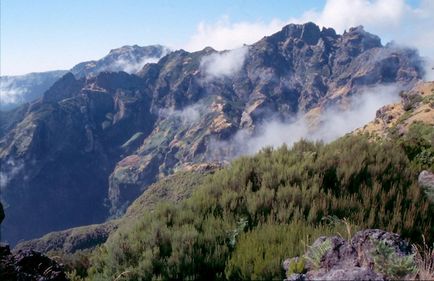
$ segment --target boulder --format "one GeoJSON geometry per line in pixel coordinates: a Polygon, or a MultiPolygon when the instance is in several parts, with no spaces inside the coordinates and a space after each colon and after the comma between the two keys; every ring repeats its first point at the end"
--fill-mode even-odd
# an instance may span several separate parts
{"type": "Polygon", "coordinates": [[[376,265],[376,257],[378,257],[378,248],[379,243],[392,250],[395,257],[404,257],[412,254],[412,247],[397,234],[392,233],[377,229],[367,229],[356,233],[350,241],[348,241],[339,236],[327,237],[320,237],[312,244],[304,256],[305,262],[305,268],[296,272],[288,272],[290,265],[296,258],[289,259],[283,262],[283,266],[287,274],[287,280],[388,280],[397,276],[388,276],[379,269],[381,266],[376,265]]]}
{"type": "Polygon", "coordinates": [[[424,170],[419,174],[418,181],[419,185],[426,188],[433,189],[434,189],[434,174],[428,171],[424,170]]]}

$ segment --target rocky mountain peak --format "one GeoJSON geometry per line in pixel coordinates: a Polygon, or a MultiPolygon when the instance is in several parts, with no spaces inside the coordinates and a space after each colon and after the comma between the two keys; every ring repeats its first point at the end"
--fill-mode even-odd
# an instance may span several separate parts
{"type": "Polygon", "coordinates": [[[137,45],[131,46],[128,45],[111,50],[108,55],[97,61],[89,61],[80,63],[73,67],[70,71],[78,77],[95,76],[99,73],[104,71],[115,72],[122,71],[130,73],[136,73],[142,69],[145,64],[150,63],[155,63],[162,57],[171,52],[171,50],[161,45],[151,45],[142,47],[137,45]]]}
{"type": "Polygon", "coordinates": [[[368,50],[372,48],[377,48],[382,47],[381,40],[378,36],[365,31],[363,26],[359,26],[351,28],[350,28],[348,32],[344,32],[342,39],[344,44],[359,48],[361,50],[359,51],[364,51],[368,50]]]}
{"type": "Polygon", "coordinates": [[[63,76],[56,82],[54,84],[49,90],[44,93],[43,98],[43,102],[57,102],[63,99],[71,97],[79,91],[83,85],[84,80],[77,80],[72,73],[69,72],[63,76]]]}

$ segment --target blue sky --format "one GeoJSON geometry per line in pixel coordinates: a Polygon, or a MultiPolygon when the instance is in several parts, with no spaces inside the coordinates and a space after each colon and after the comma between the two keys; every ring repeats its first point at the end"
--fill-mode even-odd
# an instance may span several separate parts
{"type": "MultiPolygon", "coordinates": [[[[363,24],[372,32],[381,35],[387,40],[394,39],[405,43],[418,42],[419,38],[408,40],[405,35],[414,36],[414,30],[422,27],[433,30],[431,16],[434,16],[433,0],[314,0],[310,1],[290,0],[275,0],[259,1],[233,0],[203,1],[195,0],[185,1],[94,0],[57,1],[53,0],[1,0],[1,75],[8,75],[57,69],[68,69],[80,61],[101,58],[111,49],[130,44],[146,45],[159,43],[174,48],[182,48],[192,51],[210,45],[218,49],[232,48],[244,43],[252,43],[263,36],[276,31],[289,22],[304,22],[308,20],[335,27],[339,31],[355,24],[363,24]]],[[[420,42],[419,45],[430,48],[429,43],[420,42]]],[[[428,50],[424,52],[431,56],[428,50]]]]}

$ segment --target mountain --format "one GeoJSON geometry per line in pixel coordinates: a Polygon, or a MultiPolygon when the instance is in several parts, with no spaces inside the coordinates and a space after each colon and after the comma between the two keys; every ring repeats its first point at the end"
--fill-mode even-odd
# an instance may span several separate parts
{"type": "Polygon", "coordinates": [[[69,73],[56,82],[43,96],[18,114],[7,116],[0,142],[2,197],[7,214],[3,230],[5,239],[12,243],[36,237],[51,231],[82,225],[102,222],[110,216],[117,216],[153,182],[180,169],[199,163],[229,159],[243,151],[243,146],[233,146],[235,137],[255,135],[263,122],[272,117],[287,123],[294,116],[323,111],[331,106],[343,104],[351,97],[361,95],[366,87],[392,83],[408,87],[420,80],[423,74],[420,59],[416,51],[397,47],[390,44],[383,46],[379,37],[364,31],[362,27],[353,28],[339,36],[333,29],[321,28],[312,23],[301,25],[288,25],[278,32],[251,45],[233,50],[218,52],[210,48],[192,53],[181,50],[170,53],[155,63],[147,64],[135,75],[122,72],[105,72],[80,78],[69,73]]]}
{"type": "Polygon", "coordinates": [[[52,71],[15,76],[0,76],[0,110],[6,111],[15,108],[20,105],[30,101],[32,101],[42,96],[44,92],[48,89],[62,76],[68,72],[66,71],[61,70],[57,71],[52,71]]]}
{"type": "Polygon", "coordinates": [[[87,76],[94,76],[101,72],[117,72],[122,71],[133,74],[141,70],[146,63],[155,63],[162,57],[170,52],[169,48],[159,45],[153,45],[142,47],[136,45],[131,46],[123,46],[123,47],[111,50],[108,55],[97,61],[89,61],[80,63],[75,66],[69,71],[79,78],[87,76]]]}
{"type": "MultiPolygon", "coordinates": [[[[148,187],[128,208],[121,218],[109,221],[102,224],[78,227],[58,232],[52,232],[40,238],[20,243],[14,248],[15,251],[26,250],[34,250],[46,253],[73,255],[78,251],[91,249],[98,245],[102,244],[110,237],[115,237],[118,229],[122,231],[128,231],[134,223],[140,220],[143,215],[156,209],[157,205],[164,203],[177,204],[191,197],[193,191],[198,189],[206,183],[207,175],[212,174],[223,168],[222,166],[207,164],[196,164],[194,165],[186,165],[174,174],[164,177],[148,187]]],[[[422,169],[434,170],[434,105],[433,101],[434,89],[434,82],[419,82],[409,90],[400,92],[401,102],[387,105],[379,109],[374,120],[352,132],[351,136],[369,136],[370,141],[376,142],[392,142],[397,143],[408,153],[408,157],[419,173],[418,184],[425,192],[429,199],[434,203],[434,173],[422,169]]]]}
{"type": "MultiPolygon", "coordinates": [[[[142,47],[135,45],[131,46],[124,46],[110,51],[108,55],[99,60],[83,62],[76,65],[70,71],[77,77],[93,76],[104,71],[114,71],[112,72],[124,71],[130,73],[134,73],[141,69],[147,63],[156,62],[170,51],[169,49],[160,45],[153,45],[142,47]]],[[[33,73],[17,76],[0,76],[0,82],[1,86],[0,90],[1,94],[0,99],[0,110],[4,111],[13,109],[25,103],[33,101],[42,96],[44,92],[48,90],[55,82],[68,72],[64,70],[33,73]]]]}

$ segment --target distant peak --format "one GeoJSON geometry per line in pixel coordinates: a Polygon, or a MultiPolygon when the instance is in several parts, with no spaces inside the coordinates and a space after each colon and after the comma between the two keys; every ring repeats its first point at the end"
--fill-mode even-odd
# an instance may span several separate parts
{"type": "Polygon", "coordinates": [[[158,44],[154,45],[140,46],[136,44],[132,45],[125,45],[119,48],[117,48],[110,50],[109,55],[111,54],[115,54],[127,52],[135,51],[150,50],[148,49],[160,50],[167,49],[167,48],[163,46],[158,44]]]}

